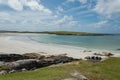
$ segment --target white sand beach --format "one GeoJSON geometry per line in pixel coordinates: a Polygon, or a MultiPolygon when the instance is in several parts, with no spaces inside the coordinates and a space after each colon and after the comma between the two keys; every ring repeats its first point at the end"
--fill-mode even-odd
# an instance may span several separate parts
{"type": "MultiPolygon", "coordinates": [[[[12,34],[8,33],[10,34],[5,34],[1,33],[0,36],[0,53],[6,53],[10,54],[8,53],[22,54],[27,53],[31,53],[33,52],[42,54],[47,55],[52,55],[65,54],[65,52],[68,56],[72,57],[77,58],[81,59],[80,58],[84,59],[84,57],[88,56],[92,56],[93,54],[93,53],[97,52],[101,52],[103,51],[98,51],[94,50],[96,51],[92,50],[91,52],[85,52],[83,51],[88,49],[82,48],[75,48],[67,46],[56,45],[48,44],[38,43],[27,41],[23,41],[10,39],[10,37],[14,36],[15,35],[19,35],[17,34],[12,34]]],[[[116,56],[120,56],[119,54],[114,55],[116,56]]]]}

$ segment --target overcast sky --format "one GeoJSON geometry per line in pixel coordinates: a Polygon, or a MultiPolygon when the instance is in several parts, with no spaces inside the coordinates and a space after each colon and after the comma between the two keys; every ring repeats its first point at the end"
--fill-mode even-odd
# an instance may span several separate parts
{"type": "Polygon", "coordinates": [[[76,31],[89,32],[108,33],[120,33],[120,0],[0,0],[0,30],[13,30],[36,31],[63,30],[76,31]]]}

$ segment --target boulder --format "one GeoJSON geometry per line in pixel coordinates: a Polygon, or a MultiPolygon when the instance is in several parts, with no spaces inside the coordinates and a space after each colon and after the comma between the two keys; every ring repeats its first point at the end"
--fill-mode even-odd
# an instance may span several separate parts
{"type": "Polygon", "coordinates": [[[6,70],[2,70],[1,72],[0,70],[0,75],[3,75],[7,73],[7,71],[6,70]]]}
{"type": "Polygon", "coordinates": [[[10,63],[15,65],[14,66],[13,69],[18,70],[20,70],[24,68],[25,69],[29,70],[35,68],[37,65],[37,59],[26,59],[24,60],[20,60],[10,63]]]}
{"type": "Polygon", "coordinates": [[[101,57],[95,56],[88,56],[84,58],[88,61],[94,62],[101,61],[103,59],[101,57]]]}
{"type": "Polygon", "coordinates": [[[118,49],[116,50],[120,50],[120,48],[118,49]]]}
{"type": "Polygon", "coordinates": [[[90,56],[86,56],[85,59],[88,59],[86,60],[90,59],[90,56]]]}
{"type": "Polygon", "coordinates": [[[109,56],[107,57],[113,56],[113,54],[109,52],[102,52],[102,54],[100,55],[105,56],[109,56]]]}
{"type": "Polygon", "coordinates": [[[93,52],[90,50],[85,50],[82,52],[93,52]]]}
{"type": "Polygon", "coordinates": [[[23,55],[23,56],[28,57],[30,59],[42,59],[46,57],[43,55],[41,55],[37,53],[26,53],[24,54],[23,55]]]}
{"type": "Polygon", "coordinates": [[[98,56],[102,56],[102,54],[98,53],[93,53],[93,54],[98,56]]]}
{"type": "Polygon", "coordinates": [[[71,75],[72,76],[76,78],[78,79],[76,80],[87,80],[89,79],[80,73],[76,71],[75,71],[70,73],[71,75]]]}

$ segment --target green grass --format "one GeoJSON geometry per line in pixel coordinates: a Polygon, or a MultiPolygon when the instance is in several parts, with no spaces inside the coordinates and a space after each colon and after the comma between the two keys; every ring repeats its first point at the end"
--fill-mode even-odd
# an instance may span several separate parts
{"type": "Polygon", "coordinates": [[[120,80],[120,58],[111,58],[102,62],[99,62],[95,63],[83,61],[79,61],[79,64],[69,64],[60,66],[46,67],[42,68],[32,71],[20,72],[9,74],[4,75],[0,75],[0,80],[57,80],[61,79],[60,80],[64,78],[69,78],[73,77],[69,74],[72,70],[76,70],[81,73],[87,77],[91,80],[120,80]]]}

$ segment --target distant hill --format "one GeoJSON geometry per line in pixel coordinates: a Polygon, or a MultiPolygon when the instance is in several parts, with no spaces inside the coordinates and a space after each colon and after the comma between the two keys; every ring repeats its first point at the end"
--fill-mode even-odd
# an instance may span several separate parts
{"type": "Polygon", "coordinates": [[[54,31],[48,32],[50,31],[46,32],[48,31],[42,33],[52,34],[61,35],[72,35],[85,36],[100,36],[111,35],[113,34],[106,34],[94,33],[82,32],[78,32],[66,31],[54,31]]]}
{"type": "Polygon", "coordinates": [[[47,31],[39,32],[25,31],[0,31],[0,33],[30,33],[43,34],[50,34],[63,35],[71,35],[84,36],[102,36],[113,35],[115,34],[108,34],[96,33],[92,33],[84,32],[80,32],[66,31],[47,31]]]}

